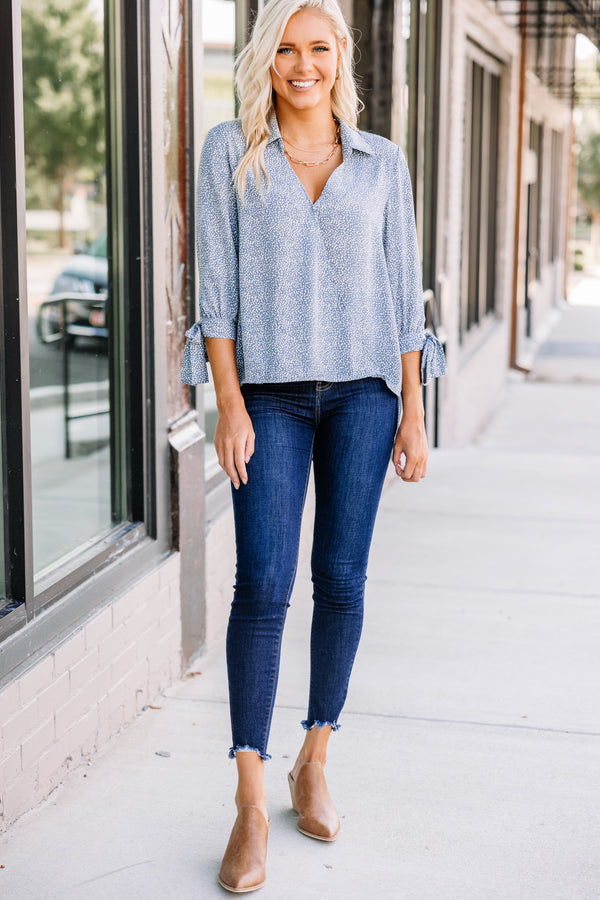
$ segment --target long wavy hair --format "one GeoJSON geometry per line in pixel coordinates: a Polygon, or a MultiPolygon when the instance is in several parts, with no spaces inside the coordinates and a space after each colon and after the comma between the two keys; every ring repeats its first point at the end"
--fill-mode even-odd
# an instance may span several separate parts
{"type": "Polygon", "coordinates": [[[264,161],[264,152],[270,133],[268,121],[275,108],[270,68],[275,65],[277,51],[289,19],[300,10],[310,10],[322,16],[330,26],[338,43],[340,77],[335,80],[331,93],[332,114],[353,128],[357,127],[357,115],[364,106],[358,97],[353,66],[354,44],[351,32],[336,0],[268,0],[256,18],[250,40],[238,56],[235,63],[235,88],[240,102],[239,115],[246,140],[246,149],[233,174],[233,182],[239,196],[243,200],[249,171],[253,171],[258,189],[262,194],[262,174],[268,187],[269,178],[264,161]]]}

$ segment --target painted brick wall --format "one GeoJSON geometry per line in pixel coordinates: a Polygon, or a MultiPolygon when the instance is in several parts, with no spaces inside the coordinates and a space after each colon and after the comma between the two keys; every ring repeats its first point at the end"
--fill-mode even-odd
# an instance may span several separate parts
{"type": "Polygon", "coordinates": [[[165,563],[96,615],[52,652],[0,692],[0,831],[4,829],[20,815],[46,797],[70,772],[98,750],[162,690],[181,675],[181,629],[179,583],[179,554],[172,554],[165,563]]]}

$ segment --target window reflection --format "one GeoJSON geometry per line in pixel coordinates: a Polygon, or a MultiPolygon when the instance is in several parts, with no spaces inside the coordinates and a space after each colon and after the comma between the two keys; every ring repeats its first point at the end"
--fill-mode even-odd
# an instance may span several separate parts
{"type": "Polygon", "coordinates": [[[111,493],[108,334],[108,291],[103,0],[71,0],[49,5],[32,0],[22,0],[22,24],[27,217],[27,267],[29,310],[34,569],[37,573],[108,530],[111,524],[111,493]]]}
{"type": "MultiPolygon", "coordinates": [[[[233,72],[235,41],[235,2],[231,0],[204,0],[202,7],[202,23],[204,47],[204,80],[203,119],[204,137],[210,128],[222,121],[235,118],[235,110],[233,72]]],[[[211,477],[219,471],[217,459],[213,441],[217,418],[215,393],[211,375],[211,382],[204,390],[206,443],[205,454],[207,477],[211,477]]]]}

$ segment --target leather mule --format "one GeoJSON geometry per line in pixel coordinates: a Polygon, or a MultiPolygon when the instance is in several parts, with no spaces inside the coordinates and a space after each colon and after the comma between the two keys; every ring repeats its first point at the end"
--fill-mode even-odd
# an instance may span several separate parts
{"type": "Polygon", "coordinates": [[[334,841],[337,837],[341,828],[339,818],[328,791],[322,763],[317,761],[309,761],[302,765],[295,780],[291,772],[288,775],[292,806],[299,815],[297,827],[300,832],[310,837],[325,841],[334,841]]]}
{"type": "Polygon", "coordinates": [[[218,878],[219,884],[228,891],[239,893],[251,892],[262,887],[266,881],[266,861],[268,836],[270,821],[259,807],[251,805],[243,805],[239,809],[222,862],[218,878]]]}

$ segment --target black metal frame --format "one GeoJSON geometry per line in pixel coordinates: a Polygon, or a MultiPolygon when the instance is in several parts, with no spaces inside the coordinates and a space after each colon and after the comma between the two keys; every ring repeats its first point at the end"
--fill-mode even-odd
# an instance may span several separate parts
{"type": "Polygon", "coordinates": [[[8,627],[18,627],[33,617],[33,567],[30,432],[27,410],[29,399],[29,366],[27,300],[25,255],[25,184],[23,127],[20,0],[6,0],[0,7],[0,33],[2,37],[2,52],[0,56],[0,368],[0,382],[2,418],[2,455],[4,494],[4,555],[6,570],[6,593],[11,606],[16,607],[3,618],[12,620],[8,627]]]}
{"type": "Polygon", "coordinates": [[[536,38],[542,36],[555,38],[573,34],[577,30],[583,32],[600,50],[600,0],[564,0],[550,4],[547,0],[495,0],[497,10],[506,20],[509,25],[519,28],[523,36],[536,38]]]}
{"type": "Polygon", "coordinates": [[[25,197],[23,132],[20,0],[5,0],[0,6],[0,27],[4,42],[0,62],[0,373],[3,483],[5,487],[4,514],[4,551],[9,612],[0,619],[0,686],[17,668],[27,665],[91,614],[163,558],[169,550],[168,498],[161,491],[161,502],[157,504],[154,392],[151,238],[151,174],[149,166],[149,102],[143,103],[149,29],[147,4],[105,0],[108,54],[107,91],[109,118],[107,129],[109,196],[109,268],[119,275],[109,287],[114,298],[109,328],[117,343],[111,358],[111,408],[113,415],[114,472],[120,472],[120,482],[114,486],[113,508],[118,510],[114,527],[100,540],[89,543],[35,580],[33,575],[29,392],[28,324],[26,294],[25,197]]]}
{"type": "Polygon", "coordinates": [[[62,293],[53,296],[42,303],[40,308],[56,308],[59,312],[57,321],[61,324],[59,330],[54,333],[47,343],[60,343],[63,382],[62,386],[65,459],[72,458],[72,446],[70,424],[73,421],[106,415],[110,415],[110,408],[77,414],[71,413],[71,390],[70,365],[71,339],[79,334],[86,336],[95,333],[102,337],[108,337],[109,333],[107,328],[95,329],[91,326],[84,326],[68,323],[68,306],[73,301],[79,302],[87,300],[94,301],[98,299],[98,294],[76,294],[62,293]]]}

